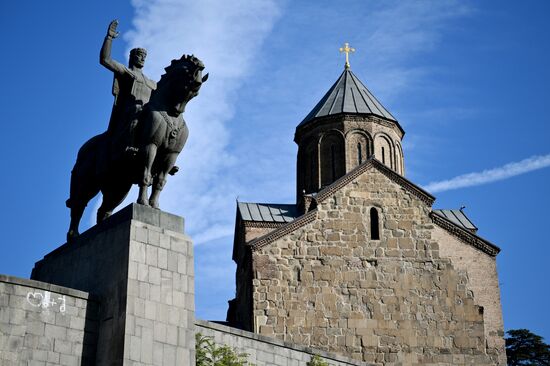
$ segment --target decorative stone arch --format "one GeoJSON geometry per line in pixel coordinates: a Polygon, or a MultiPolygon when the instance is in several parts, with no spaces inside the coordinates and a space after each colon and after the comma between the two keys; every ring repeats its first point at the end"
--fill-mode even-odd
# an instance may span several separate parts
{"type": "Polygon", "coordinates": [[[347,169],[349,171],[356,167],[367,160],[372,153],[372,139],[368,133],[362,130],[356,130],[358,129],[349,131],[346,135],[346,161],[348,166],[347,169]]]}
{"type": "MultiPolygon", "coordinates": [[[[299,150],[298,176],[299,181],[298,186],[300,191],[304,189],[306,193],[316,192],[319,187],[319,146],[318,137],[311,137],[301,144],[299,150]]],[[[301,192],[297,193],[301,195],[301,192]]]]}
{"type": "Polygon", "coordinates": [[[374,137],[374,155],[376,159],[377,159],[387,166],[394,170],[395,170],[395,153],[394,155],[395,148],[393,144],[392,140],[387,134],[383,133],[377,133],[374,137]]]}
{"type": "Polygon", "coordinates": [[[404,175],[404,157],[402,148],[398,140],[394,142],[395,148],[395,158],[396,166],[395,170],[398,174],[404,175]]]}
{"type": "Polygon", "coordinates": [[[342,132],[335,130],[331,130],[321,136],[319,144],[320,180],[321,188],[330,184],[345,174],[346,161],[345,156],[345,138],[342,132]]]}

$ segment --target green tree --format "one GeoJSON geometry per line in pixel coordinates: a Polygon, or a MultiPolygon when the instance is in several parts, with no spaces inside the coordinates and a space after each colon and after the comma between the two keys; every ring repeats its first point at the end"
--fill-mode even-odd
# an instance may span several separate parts
{"type": "Polygon", "coordinates": [[[328,366],[330,365],[319,356],[318,355],[314,355],[308,363],[307,361],[307,366],[328,366]]]}
{"type": "Polygon", "coordinates": [[[544,342],[542,337],[532,333],[526,329],[519,329],[515,330],[510,330],[507,332],[508,336],[505,340],[506,346],[507,362],[509,366],[550,366],[550,346],[544,342]]]}
{"type": "Polygon", "coordinates": [[[248,353],[239,353],[234,349],[226,345],[219,346],[214,342],[212,337],[204,336],[198,332],[195,336],[196,342],[196,366],[255,366],[247,362],[248,353]]]}

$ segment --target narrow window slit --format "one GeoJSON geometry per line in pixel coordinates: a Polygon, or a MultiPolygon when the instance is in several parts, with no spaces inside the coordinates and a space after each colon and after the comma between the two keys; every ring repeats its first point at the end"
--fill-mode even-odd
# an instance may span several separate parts
{"type": "Polygon", "coordinates": [[[379,218],[377,209],[373,207],[373,208],[370,209],[370,236],[371,240],[380,240],[379,227],[379,218]]]}

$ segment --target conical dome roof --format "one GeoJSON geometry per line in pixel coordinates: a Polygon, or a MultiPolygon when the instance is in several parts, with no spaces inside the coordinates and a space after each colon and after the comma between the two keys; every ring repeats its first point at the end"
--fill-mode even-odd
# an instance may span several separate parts
{"type": "Polygon", "coordinates": [[[349,68],[346,68],[338,79],[320,101],[298,126],[300,127],[306,124],[310,121],[316,118],[345,113],[350,114],[374,115],[396,123],[399,126],[396,119],[392,115],[374,96],[367,88],[353,73],[349,68]]]}

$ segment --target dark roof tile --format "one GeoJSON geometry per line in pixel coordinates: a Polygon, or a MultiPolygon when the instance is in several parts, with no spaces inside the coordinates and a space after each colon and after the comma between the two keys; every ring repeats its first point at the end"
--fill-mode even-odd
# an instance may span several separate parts
{"type": "Polygon", "coordinates": [[[383,107],[380,103],[362,82],[352,73],[350,69],[345,69],[338,79],[320,101],[298,126],[301,126],[315,118],[344,113],[353,114],[358,114],[375,115],[397,123],[397,121],[389,111],[383,107]]]}
{"type": "Polygon", "coordinates": [[[298,215],[296,205],[292,204],[251,203],[243,202],[238,202],[238,209],[244,221],[265,222],[274,222],[285,223],[293,221],[298,215]]]}

